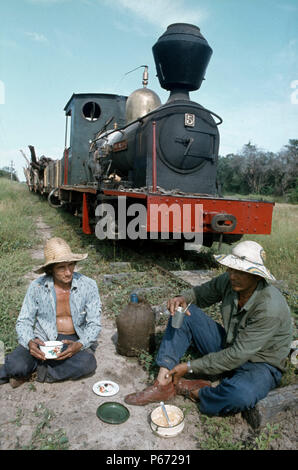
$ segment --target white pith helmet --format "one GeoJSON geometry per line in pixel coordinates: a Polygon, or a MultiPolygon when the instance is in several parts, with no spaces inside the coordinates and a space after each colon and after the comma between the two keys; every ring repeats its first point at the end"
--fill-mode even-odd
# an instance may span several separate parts
{"type": "Polygon", "coordinates": [[[266,256],[265,252],[261,245],[253,241],[244,241],[239,243],[233,247],[230,255],[214,255],[215,260],[223,265],[239,271],[244,271],[248,273],[260,276],[269,280],[275,280],[275,278],[265,266],[264,263],[266,256]]]}

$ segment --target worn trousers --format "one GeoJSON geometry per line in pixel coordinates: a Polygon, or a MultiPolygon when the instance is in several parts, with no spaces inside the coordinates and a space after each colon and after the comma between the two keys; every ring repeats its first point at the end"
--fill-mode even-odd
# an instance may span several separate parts
{"type": "MultiPolygon", "coordinates": [[[[212,416],[216,416],[239,412],[254,407],[258,401],[267,396],[268,392],[279,384],[282,376],[281,371],[268,363],[248,361],[235,369],[226,373],[220,384],[215,387],[204,387],[198,391],[199,408],[202,413],[212,416]]],[[[193,340],[202,356],[212,352],[217,352],[224,348],[226,336],[225,329],[207,315],[195,305],[191,305],[189,309],[192,316],[185,315],[181,328],[176,329],[171,326],[172,316],[170,318],[157,355],[156,361],[159,366],[171,369],[178,364],[193,340]]]]}
{"type": "MultiPolygon", "coordinates": [[[[71,357],[64,360],[59,361],[52,359],[41,361],[30,354],[29,350],[20,345],[16,349],[6,356],[4,365],[0,368],[0,379],[3,379],[13,377],[17,378],[29,376],[32,373],[39,367],[46,368],[46,381],[54,382],[69,379],[76,379],[90,374],[95,371],[97,364],[93,353],[91,349],[79,351],[71,357]]],[[[68,340],[77,341],[78,337],[76,334],[72,335],[66,335],[58,334],[57,341],[68,340]]],[[[62,348],[62,352],[66,349],[67,345],[62,348]]]]}

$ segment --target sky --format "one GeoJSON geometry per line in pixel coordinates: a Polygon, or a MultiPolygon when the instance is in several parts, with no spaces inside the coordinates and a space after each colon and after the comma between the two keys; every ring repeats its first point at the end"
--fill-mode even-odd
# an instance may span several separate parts
{"type": "Polygon", "coordinates": [[[202,34],[214,50],[201,89],[190,94],[190,98],[222,117],[223,123],[220,127],[220,155],[239,152],[249,141],[265,151],[279,152],[291,139],[298,139],[298,0],[41,0],[0,0],[0,168],[13,164],[20,179],[24,180],[23,167],[27,164],[20,152],[20,148],[29,156],[28,145],[34,145],[38,156],[44,155],[56,159],[61,158],[64,146],[65,120],[63,108],[73,93],[113,93],[127,96],[142,85],[142,69],[126,74],[140,65],[149,65],[149,88],[156,92],[164,104],[169,93],[159,86],[151,48],[170,24],[179,22],[190,23],[200,27],[202,34]]]}

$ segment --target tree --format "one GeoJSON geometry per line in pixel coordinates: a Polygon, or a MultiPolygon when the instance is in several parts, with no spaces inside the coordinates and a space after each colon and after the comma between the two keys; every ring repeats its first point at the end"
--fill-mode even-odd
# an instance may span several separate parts
{"type": "Polygon", "coordinates": [[[250,192],[257,194],[261,194],[266,178],[266,171],[267,155],[263,151],[259,150],[257,146],[253,145],[250,142],[244,146],[242,150],[242,156],[245,160],[246,168],[245,172],[250,192]]]}
{"type": "Polygon", "coordinates": [[[285,193],[295,188],[297,184],[298,172],[298,140],[294,139],[290,139],[289,144],[285,146],[280,153],[280,157],[282,161],[284,168],[284,176],[282,180],[283,189],[285,193]]]}
{"type": "Polygon", "coordinates": [[[241,156],[236,154],[229,154],[224,157],[220,157],[218,163],[218,181],[221,186],[222,192],[229,192],[233,193],[248,194],[249,190],[248,186],[243,176],[245,172],[244,169],[245,163],[241,156]]]}
{"type": "Polygon", "coordinates": [[[278,153],[264,151],[250,142],[244,146],[239,154],[229,154],[223,157],[219,157],[218,166],[218,182],[220,183],[223,193],[239,193],[245,195],[250,193],[267,195],[286,196],[290,202],[298,202],[298,139],[290,139],[288,144],[278,153]]]}
{"type": "Polygon", "coordinates": [[[16,171],[13,167],[11,167],[5,166],[0,169],[0,177],[3,177],[11,179],[15,181],[19,181],[16,171]]]}

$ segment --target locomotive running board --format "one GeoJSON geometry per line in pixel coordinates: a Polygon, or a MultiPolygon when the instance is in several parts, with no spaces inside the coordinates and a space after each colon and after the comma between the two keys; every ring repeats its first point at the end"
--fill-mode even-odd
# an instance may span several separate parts
{"type": "MultiPolygon", "coordinates": [[[[245,234],[271,234],[272,217],[274,202],[270,202],[255,200],[245,200],[226,198],[199,197],[196,195],[171,195],[146,192],[130,191],[104,190],[105,196],[125,196],[130,199],[146,199],[147,215],[147,232],[151,232],[152,226],[158,226],[158,231],[161,231],[161,220],[156,220],[159,216],[161,204],[168,206],[168,213],[172,211],[174,207],[179,207],[182,220],[184,207],[191,211],[191,216],[193,219],[195,212],[195,206],[201,205],[203,212],[203,232],[208,233],[223,233],[244,235],[245,234]],[[218,215],[222,216],[222,225],[212,223],[218,215]],[[233,224],[233,216],[235,219],[235,224],[233,224]]],[[[177,228],[173,229],[175,224],[172,218],[169,217],[169,233],[177,232],[177,228]]],[[[195,225],[193,220],[191,220],[192,231],[194,231],[195,225]]]]}

